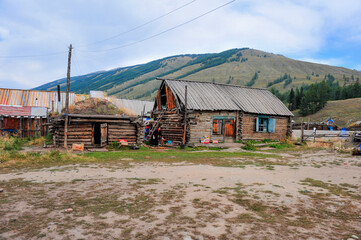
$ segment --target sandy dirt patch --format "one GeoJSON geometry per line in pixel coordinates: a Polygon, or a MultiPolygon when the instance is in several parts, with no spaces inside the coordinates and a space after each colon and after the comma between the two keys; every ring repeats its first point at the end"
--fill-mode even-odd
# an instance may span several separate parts
{"type": "MultiPolygon", "coordinates": [[[[154,162],[150,163],[138,163],[130,159],[124,160],[131,163],[125,168],[116,164],[112,166],[96,164],[86,166],[82,165],[72,165],[31,170],[20,170],[9,173],[0,174],[0,188],[5,189],[0,195],[0,239],[340,239],[355,235],[361,237],[361,158],[343,154],[331,153],[323,150],[312,152],[296,152],[278,153],[287,164],[264,166],[235,164],[230,167],[220,167],[203,164],[154,162]],[[68,214],[63,211],[71,207],[74,211],[68,214]]],[[[231,161],[245,162],[248,158],[239,158],[231,161]]]]}

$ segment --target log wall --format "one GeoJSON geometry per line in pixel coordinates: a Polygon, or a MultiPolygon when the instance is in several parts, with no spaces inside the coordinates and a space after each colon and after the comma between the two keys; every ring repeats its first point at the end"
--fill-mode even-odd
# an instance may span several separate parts
{"type": "Polygon", "coordinates": [[[111,144],[112,142],[116,142],[120,139],[126,139],[128,143],[133,144],[138,143],[138,139],[140,138],[140,134],[138,134],[138,130],[136,124],[132,124],[130,123],[126,124],[122,123],[123,124],[108,124],[108,143],[111,144]]]}
{"type": "MultiPolygon", "coordinates": [[[[114,120],[105,119],[103,120],[97,119],[93,121],[95,119],[71,119],[68,128],[68,135],[67,139],[68,147],[72,147],[72,144],[84,144],[84,147],[89,148],[100,146],[94,144],[94,123],[107,123],[107,143],[110,144],[113,142],[118,142],[119,139],[125,139],[131,144],[139,144],[144,136],[143,129],[142,125],[131,121],[130,119],[114,120]]],[[[64,119],[60,120],[59,119],[54,121],[51,127],[51,131],[54,137],[54,144],[59,147],[64,147],[64,119]]]]}
{"type": "MultiPolygon", "coordinates": [[[[89,147],[93,146],[93,128],[91,123],[84,123],[80,124],[72,124],[68,125],[68,135],[67,139],[68,147],[72,147],[72,144],[84,144],[84,147],[89,147]]],[[[53,136],[55,137],[56,145],[60,147],[64,147],[64,125],[62,125],[57,128],[52,131],[54,131],[53,136]]]]}
{"type": "Polygon", "coordinates": [[[184,128],[184,114],[178,113],[176,112],[178,111],[170,110],[164,110],[164,112],[162,113],[158,112],[153,114],[154,119],[158,119],[161,113],[161,117],[160,122],[161,132],[166,141],[171,141],[175,144],[181,144],[183,140],[184,128]]]}
{"type": "MultiPolygon", "coordinates": [[[[190,135],[189,142],[192,143],[200,143],[201,138],[204,136],[209,136],[211,140],[214,140],[223,141],[223,135],[213,135],[212,131],[213,125],[213,117],[219,116],[230,117],[234,117],[235,125],[236,127],[237,125],[237,112],[235,111],[197,111],[197,112],[189,114],[190,135]]],[[[235,139],[230,138],[224,139],[226,140],[228,139],[231,141],[235,139]]]]}
{"type": "Polygon", "coordinates": [[[287,137],[289,133],[290,117],[276,116],[269,116],[272,118],[276,119],[276,123],[275,132],[270,133],[266,132],[256,132],[256,120],[258,116],[257,114],[243,114],[242,125],[242,139],[255,139],[259,140],[264,139],[279,140],[287,137]]]}

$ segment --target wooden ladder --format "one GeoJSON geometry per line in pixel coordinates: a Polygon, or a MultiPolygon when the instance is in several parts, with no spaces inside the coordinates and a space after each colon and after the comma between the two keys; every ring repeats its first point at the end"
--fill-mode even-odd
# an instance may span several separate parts
{"type": "Polygon", "coordinates": [[[162,117],[165,112],[165,109],[163,109],[160,113],[155,123],[147,136],[147,139],[149,139],[153,134],[158,127],[160,123],[160,121],[162,117]]]}

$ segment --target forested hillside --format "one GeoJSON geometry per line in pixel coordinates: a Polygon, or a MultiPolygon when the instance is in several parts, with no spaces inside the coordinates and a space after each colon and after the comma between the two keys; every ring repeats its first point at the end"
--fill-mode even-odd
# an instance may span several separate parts
{"type": "MultiPolygon", "coordinates": [[[[173,56],[157,60],[144,64],[119,68],[107,71],[100,71],[81,76],[71,77],[71,91],[79,93],[87,93],[91,90],[100,90],[105,91],[110,95],[114,95],[121,98],[138,99],[153,99],[160,82],[154,79],[157,77],[205,81],[246,86],[268,88],[283,94],[283,98],[287,101],[288,97],[284,93],[290,92],[291,88],[305,88],[313,83],[320,82],[327,76],[330,75],[334,78],[333,83],[338,83],[340,86],[354,84],[357,80],[361,78],[361,72],[344,68],[306,62],[294,60],[283,56],[252,49],[245,48],[241,49],[232,49],[220,53],[198,54],[192,54],[173,56]]],[[[60,84],[62,89],[65,90],[66,79],[60,79],[35,88],[41,90],[56,90],[56,85],[60,84]]]]}

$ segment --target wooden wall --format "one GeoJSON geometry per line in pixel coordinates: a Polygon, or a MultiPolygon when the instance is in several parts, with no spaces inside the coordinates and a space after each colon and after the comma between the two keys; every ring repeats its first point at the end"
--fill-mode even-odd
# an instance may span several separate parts
{"type": "Polygon", "coordinates": [[[141,137],[136,124],[131,124],[128,120],[128,123],[124,122],[120,124],[116,124],[112,123],[113,124],[108,124],[108,143],[111,144],[112,142],[116,142],[120,139],[126,139],[128,143],[132,144],[139,143],[140,137],[141,137]]]}
{"type": "Polygon", "coordinates": [[[234,117],[235,125],[237,125],[237,112],[235,111],[197,111],[197,112],[189,114],[190,122],[189,127],[190,125],[190,135],[189,142],[192,143],[199,143],[201,138],[204,136],[210,136],[210,139],[213,140],[223,141],[223,135],[214,135],[212,134],[213,122],[213,117],[221,116],[228,117],[234,117]]]}
{"type": "MultiPolygon", "coordinates": [[[[143,136],[144,138],[143,128],[140,124],[133,122],[129,119],[113,120],[109,120],[109,122],[105,119],[100,123],[107,123],[107,144],[111,144],[113,142],[118,142],[119,139],[126,139],[130,144],[141,143],[143,136]]],[[[85,122],[72,122],[71,120],[68,126],[68,138],[67,142],[69,148],[73,144],[84,144],[85,148],[99,147],[99,145],[94,144],[94,126],[95,122],[89,120],[85,122]]],[[[51,130],[54,137],[54,144],[60,147],[64,147],[64,119],[53,123],[51,130]]],[[[99,119],[96,119],[96,123],[100,124],[99,119]]],[[[75,120],[80,121],[79,118],[75,120]]]]}
{"type": "Polygon", "coordinates": [[[5,130],[15,130],[14,134],[20,137],[31,137],[46,136],[47,134],[47,128],[44,124],[45,124],[47,120],[46,118],[42,118],[16,117],[2,117],[2,120],[0,120],[0,131],[5,133],[10,132],[5,130]]]}
{"type": "Polygon", "coordinates": [[[276,116],[269,116],[272,118],[276,119],[276,123],[275,132],[270,133],[266,132],[256,132],[256,119],[258,115],[254,114],[243,114],[242,125],[241,133],[242,139],[266,139],[277,140],[282,139],[287,137],[289,133],[290,117],[276,116]]]}
{"type": "MultiPolygon", "coordinates": [[[[78,123],[76,124],[72,124],[68,125],[68,138],[67,142],[69,148],[73,144],[84,144],[85,147],[89,147],[93,146],[92,142],[93,136],[93,128],[91,123],[78,123]]],[[[53,136],[55,137],[56,145],[62,147],[64,146],[64,124],[62,124],[62,125],[55,129],[54,130],[53,136]]]]}
{"type": "Polygon", "coordinates": [[[161,113],[160,123],[161,131],[161,132],[166,141],[171,141],[175,144],[181,144],[183,140],[184,128],[184,114],[178,113],[176,112],[178,111],[170,110],[164,110],[163,113],[159,112],[153,113],[153,115],[154,119],[158,119],[161,113]]]}

